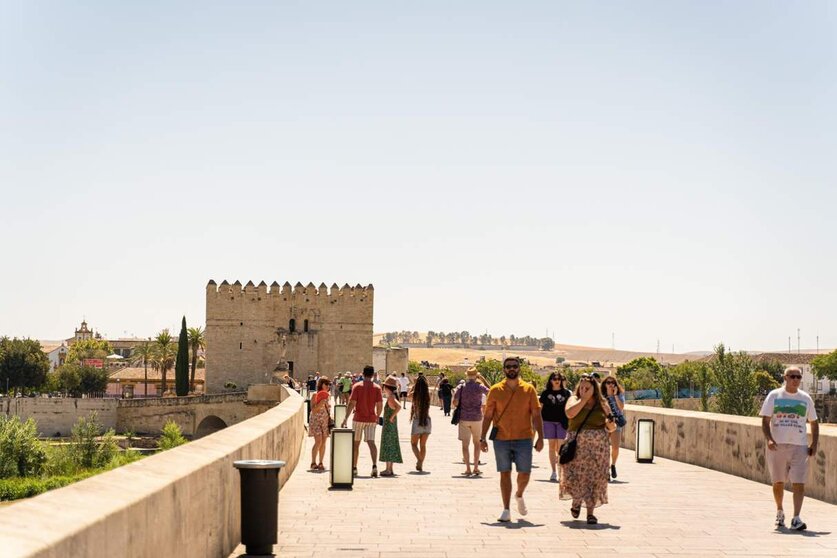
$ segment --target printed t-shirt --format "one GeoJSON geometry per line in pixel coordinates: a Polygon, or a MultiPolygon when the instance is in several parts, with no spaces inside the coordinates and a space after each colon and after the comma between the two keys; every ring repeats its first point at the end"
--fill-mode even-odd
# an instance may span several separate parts
{"type": "Polygon", "coordinates": [[[468,381],[456,390],[454,398],[460,411],[460,421],[480,421],[483,419],[482,408],[484,397],[489,392],[488,388],[474,381],[468,381]]]}
{"type": "Polygon", "coordinates": [[[486,404],[486,414],[493,414],[494,425],[498,427],[497,440],[510,440],[531,439],[535,436],[532,424],[533,416],[541,411],[537,393],[534,387],[526,381],[519,380],[516,390],[507,385],[508,381],[504,380],[492,386],[488,394],[486,404]]]}
{"type": "Polygon", "coordinates": [[[807,446],[807,421],[817,421],[817,416],[813,400],[806,392],[799,390],[795,393],[788,393],[783,386],[770,392],[765,399],[759,414],[770,418],[770,430],[773,438],[777,444],[787,444],[807,446]]]}
{"type": "Polygon", "coordinates": [[[375,411],[376,403],[383,401],[381,388],[372,382],[365,380],[354,385],[350,397],[350,401],[355,401],[354,417],[354,421],[365,423],[373,423],[377,421],[377,416],[375,411]]]}
{"type": "Polygon", "coordinates": [[[539,399],[542,406],[541,415],[544,421],[560,423],[566,429],[568,425],[568,419],[565,411],[566,403],[572,393],[566,389],[560,390],[544,390],[539,399]]]}
{"type": "Polygon", "coordinates": [[[327,390],[321,390],[315,394],[313,398],[313,402],[315,405],[319,403],[324,400],[328,400],[329,394],[327,390]]]}

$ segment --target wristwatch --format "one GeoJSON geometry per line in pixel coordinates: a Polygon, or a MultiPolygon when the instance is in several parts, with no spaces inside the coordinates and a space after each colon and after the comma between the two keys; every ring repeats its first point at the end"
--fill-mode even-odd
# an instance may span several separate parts
{"type": "Polygon", "coordinates": [[[486,439],[485,438],[481,438],[480,440],[481,444],[482,442],[486,442],[486,439]]]}

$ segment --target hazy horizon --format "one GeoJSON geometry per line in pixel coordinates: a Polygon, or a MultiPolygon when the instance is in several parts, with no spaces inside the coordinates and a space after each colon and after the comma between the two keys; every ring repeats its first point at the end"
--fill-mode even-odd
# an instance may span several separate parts
{"type": "Polygon", "coordinates": [[[152,335],[164,327],[203,324],[207,280],[375,284],[375,331],[434,330],[553,335],[559,343],[604,347],[641,351],[706,351],[720,341],[735,349],[782,351],[800,327],[803,347],[837,347],[837,261],[833,256],[837,137],[837,6],[824,0],[790,4],[638,1],[629,3],[525,2],[322,3],[109,3],[94,0],[83,4],[2,2],[0,24],[0,238],[5,239],[0,287],[0,335],[55,339],[68,338],[83,318],[107,336],[152,335]]]}

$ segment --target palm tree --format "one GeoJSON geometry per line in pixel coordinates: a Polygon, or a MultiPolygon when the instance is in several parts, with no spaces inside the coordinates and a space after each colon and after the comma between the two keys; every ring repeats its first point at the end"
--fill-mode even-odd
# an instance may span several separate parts
{"type": "Polygon", "coordinates": [[[191,364],[190,387],[191,392],[195,392],[195,376],[198,353],[200,350],[205,349],[205,333],[202,327],[193,327],[188,329],[188,341],[191,352],[191,364]]]}
{"type": "Polygon", "coordinates": [[[144,368],[144,396],[148,397],[148,377],[147,373],[149,361],[153,360],[154,351],[153,346],[147,341],[140,345],[136,346],[132,348],[130,357],[131,359],[131,363],[136,365],[141,364],[144,368]]]}
{"type": "Polygon", "coordinates": [[[161,372],[161,395],[165,394],[167,387],[167,373],[174,365],[177,352],[177,344],[171,335],[168,330],[164,330],[156,336],[153,349],[154,351],[154,361],[157,367],[161,372]]]}

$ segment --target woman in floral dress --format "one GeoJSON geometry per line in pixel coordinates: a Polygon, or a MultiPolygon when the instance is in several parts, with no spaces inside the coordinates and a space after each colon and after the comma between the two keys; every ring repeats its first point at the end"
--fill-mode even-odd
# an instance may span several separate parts
{"type": "Polygon", "coordinates": [[[584,374],[580,378],[575,392],[566,403],[566,415],[570,419],[566,444],[575,438],[577,446],[574,459],[562,466],[561,481],[559,493],[560,499],[572,499],[571,513],[573,518],[579,518],[582,504],[587,508],[587,524],[597,524],[597,519],[593,513],[595,508],[608,503],[608,470],[610,462],[610,445],[609,432],[614,431],[616,427],[607,402],[602,396],[599,384],[592,375],[584,374]]]}
{"type": "Polygon", "coordinates": [[[394,476],[393,467],[393,463],[403,463],[398,435],[397,414],[401,410],[401,406],[398,401],[397,392],[399,388],[397,379],[393,376],[390,376],[384,381],[383,386],[387,399],[384,410],[380,460],[385,463],[385,468],[380,476],[394,476]]]}
{"type": "Polygon", "coordinates": [[[323,461],[326,445],[330,432],[329,426],[331,415],[329,399],[329,387],[331,383],[327,377],[320,377],[317,386],[317,392],[312,396],[311,403],[311,411],[309,419],[309,436],[314,438],[314,444],[312,448],[312,460],[310,470],[315,471],[325,471],[323,461]],[[317,457],[319,457],[319,463],[317,463],[317,457]]]}

